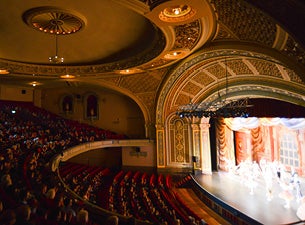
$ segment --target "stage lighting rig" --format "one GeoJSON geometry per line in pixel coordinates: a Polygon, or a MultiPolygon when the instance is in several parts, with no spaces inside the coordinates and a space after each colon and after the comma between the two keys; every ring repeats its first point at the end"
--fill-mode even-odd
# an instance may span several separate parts
{"type": "Polygon", "coordinates": [[[243,117],[247,118],[249,115],[247,108],[252,106],[248,104],[249,98],[242,98],[244,99],[232,100],[228,100],[218,101],[211,103],[202,103],[198,104],[194,103],[190,103],[186,105],[183,105],[179,107],[176,113],[180,118],[187,117],[185,118],[196,117],[200,118],[205,117],[222,117],[226,118],[231,117],[243,117]]]}
{"type": "Polygon", "coordinates": [[[198,118],[207,117],[248,117],[249,115],[247,108],[252,106],[248,104],[250,99],[248,97],[235,100],[227,100],[228,92],[228,73],[226,59],[224,59],[225,68],[226,88],[225,95],[221,97],[218,91],[218,100],[212,101],[211,102],[193,103],[191,102],[185,105],[179,106],[176,113],[179,117],[183,118],[184,117],[188,118],[193,117],[200,117],[198,118]]]}

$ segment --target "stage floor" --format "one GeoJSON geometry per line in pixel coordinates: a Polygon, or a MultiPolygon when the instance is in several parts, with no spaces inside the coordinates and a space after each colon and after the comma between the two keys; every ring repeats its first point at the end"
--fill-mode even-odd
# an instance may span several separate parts
{"type": "MultiPolygon", "coordinates": [[[[269,201],[267,200],[266,193],[265,183],[263,179],[257,179],[257,184],[252,195],[249,188],[241,182],[241,177],[238,175],[225,172],[214,172],[210,175],[201,174],[197,175],[193,175],[194,180],[206,191],[219,200],[260,223],[266,225],[277,225],[294,223],[300,221],[296,214],[297,209],[301,203],[296,201],[296,197],[290,202],[290,208],[285,208],[285,200],[279,197],[279,195],[282,191],[282,189],[277,181],[274,181],[272,191],[273,198],[269,201]]],[[[304,193],[305,187],[304,179],[301,179],[301,187],[302,193],[304,193]]],[[[293,194],[297,191],[293,190],[293,194]]]]}

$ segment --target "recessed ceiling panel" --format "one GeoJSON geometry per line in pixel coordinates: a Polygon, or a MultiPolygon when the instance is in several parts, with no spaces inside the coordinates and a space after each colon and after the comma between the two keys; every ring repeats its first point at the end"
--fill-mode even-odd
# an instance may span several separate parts
{"type": "Polygon", "coordinates": [[[110,63],[115,61],[124,60],[134,56],[150,48],[156,37],[157,29],[147,18],[121,5],[109,0],[95,0],[91,1],[86,4],[80,0],[75,0],[67,3],[66,1],[39,1],[29,0],[21,3],[17,0],[5,0],[0,2],[0,7],[7,12],[0,14],[1,27],[0,32],[0,58],[7,59],[12,61],[36,64],[50,64],[48,58],[56,53],[56,48],[55,33],[58,33],[57,44],[57,51],[59,56],[65,58],[64,63],[69,65],[110,63]]]}

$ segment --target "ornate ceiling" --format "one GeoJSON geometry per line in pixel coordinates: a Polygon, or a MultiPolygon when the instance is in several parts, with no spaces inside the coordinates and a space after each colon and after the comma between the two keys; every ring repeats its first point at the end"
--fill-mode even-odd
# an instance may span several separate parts
{"type": "Polygon", "coordinates": [[[213,99],[227,91],[230,96],[256,96],[280,99],[304,106],[305,58],[305,39],[301,30],[305,27],[295,30],[296,20],[305,21],[305,5],[299,1],[270,1],[263,5],[262,1],[240,0],[220,0],[215,1],[197,0],[188,1],[176,0],[170,1],[150,0],[93,0],[89,3],[79,0],[69,2],[56,0],[43,2],[31,0],[21,3],[17,0],[2,0],[0,6],[6,11],[0,14],[0,69],[6,70],[10,73],[0,75],[1,84],[29,86],[36,82],[35,88],[40,89],[76,87],[80,88],[101,87],[111,89],[131,97],[141,108],[147,121],[161,121],[162,117],[174,112],[179,105],[188,103],[190,100],[199,102],[213,99]],[[64,58],[63,62],[49,61],[49,57],[64,58]],[[269,10],[276,4],[278,7],[276,11],[269,10]],[[288,13],[284,9],[290,8],[294,10],[288,13]]]}

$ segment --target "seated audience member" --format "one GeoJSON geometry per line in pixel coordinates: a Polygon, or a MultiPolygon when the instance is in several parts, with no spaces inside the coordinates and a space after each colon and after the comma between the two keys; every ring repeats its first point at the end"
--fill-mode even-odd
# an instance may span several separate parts
{"type": "Polygon", "coordinates": [[[205,220],[201,219],[199,223],[199,225],[207,225],[208,224],[205,220]]]}
{"type": "Polygon", "coordinates": [[[181,223],[180,219],[175,219],[175,225],[181,225],[181,223]]]}
{"type": "Polygon", "coordinates": [[[75,221],[76,215],[76,213],[73,207],[73,200],[67,197],[67,198],[64,199],[64,206],[62,210],[66,215],[66,221],[69,222],[75,221]]]}
{"type": "Polygon", "coordinates": [[[1,216],[4,210],[3,202],[4,201],[0,200],[0,216],[1,216]]]}
{"type": "Polygon", "coordinates": [[[16,216],[15,212],[11,209],[7,209],[9,210],[5,210],[1,216],[0,220],[0,224],[3,225],[15,225],[16,223],[16,216]]]}
{"type": "Polygon", "coordinates": [[[22,189],[21,191],[20,189],[19,198],[19,203],[22,205],[28,205],[31,197],[31,195],[30,191],[26,189],[22,189]]]}
{"type": "Polygon", "coordinates": [[[84,209],[80,209],[77,214],[76,219],[76,224],[79,225],[87,225],[89,221],[89,215],[88,211],[84,209]]]}
{"type": "Polygon", "coordinates": [[[47,208],[51,208],[51,209],[56,207],[55,196],[56,198],[56,188],[52,187],[54,188],[50,188],[47,192],[46,194],[45,205],[47,208]]]}
{"type": "Polygon", "coordinates": [[[19,206],[16,210],[16,217],[17,215],[16,220],[17,218],[16,222],[16,225],[33,225],[34,223],[30,221],[31,217],[31,208],[27,205],[23,205],[19,206]]]}
{"type": "Polygon", "coordinates": [[[114,216],[109,216],[106,221],[106,225],[118,225],[119,224],[119,220],[118,216],[112,215],[114,216]]]}
{"type": "Polygon", "coordinates": [[[47,215],[46,222],[45,220],[45,225],[67,225],[70,224],[65,222],[65,218],[62,216],[64,216],[62,212],[59,208],[55,208],[55,209],[50,210],[47,215]]]}
{"type": "Polygon", "coordinates": [[[13,194],[13,188],[14,190],[13,183],[12,179],[10,175],[11,174],[4,174],[1,178],[1,186],[4,190],[5,192],[9,194],[13,194]]]}

